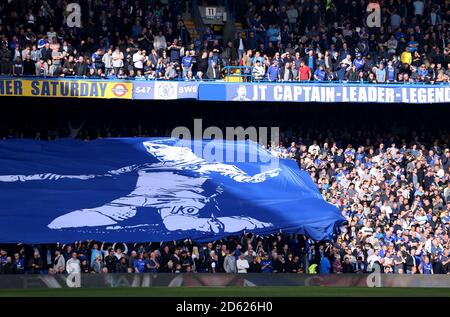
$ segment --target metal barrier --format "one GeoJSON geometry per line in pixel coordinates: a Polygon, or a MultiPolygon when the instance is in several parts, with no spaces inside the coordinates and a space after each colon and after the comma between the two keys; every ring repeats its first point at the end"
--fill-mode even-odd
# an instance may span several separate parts
{"type": "MultiPolygon", "coordinates": [[[[196,79],[188,80],[178,77],[169,80],[161,78],[154,78],[150,79],[144,78],[140,79],[136,78],[118,79],[120,78],[100,78],[85,76],[63,76],[59,77],[47,76],[32,76],[28,75],[18,76],[13,76],[1,75],[0,80],[19,80],[21,79],[32,80],[86,80],[115,82],[134,81],[157,81],[166,82],[195,81],[206,82],[223,81],[228,82],[227,78],[215,79],[210,79],[204,78],[200,80],[196,79]]],[[[319,81],[315,80],[301,81],[297,80],[287,81],[271,81],[267,79],[267,75],[262,79],[255,81],[257,83],[271,83],[294,84],[309,84],[313,83],[321,85],[351,84],[355,84],[379,86],[398,86],[403,85],[407,87],[410,86],[423,86],[446,85],[450,85],[450,82],[420,82],[408,83],[396,82],[374,83],[366,81],[319,81]]],[[[226,77],[241,77],[249,80],[246,81],[253,81],[253,76],[248,74],[242,73],[242,70],[251,68],[252,71],[254,66],[225,66],[221,68],[226,77]]],[[[242,81],[236,80],[232,82],[240,82],[242,81]]]]}
{"type": "MultiPolygon", "coordinates": [[[[180,77],[177,77],[169,80],[160,78],[149,79],[143,78],[144,79],[129,78],[125,79],[113,78],[100,78],[84,76],[65,76],[61,77],[45,76],[25,76],[27,75],[21,76],[9,76],[1,75],[0,80],[85,80],[94,81],[111,82],[115,82],[146,81],[153,82],[157,81],[162,82],[199,81],[198,79],[187,80],[180,77]]],[[[200,81],[204,82],[215,81],[217,80],[204,78],[200,81]]]]}
{"type": "Polygon", "coordinates": [[[253,81],[253,74],[252,74],[254,67],[252,66],[226,66],[222,68],[222,69],[225,75],[225,81],[230,82],[232,82],[253,81]]]}

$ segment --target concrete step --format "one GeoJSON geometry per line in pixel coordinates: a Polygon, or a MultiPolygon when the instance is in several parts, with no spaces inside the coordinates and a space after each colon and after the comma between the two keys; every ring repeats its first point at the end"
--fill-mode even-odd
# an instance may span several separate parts
{"type": "Polygon", "coordinates": [[[243,24],[239,22],[234,24],[235,34],[237,34],[237,33],[242,31],[244,28],[243,24]]]}
{"type": "Polygon", "coordinates": [[[190,19],[184,19],[184,23],[186,27],[186,28],[190,34],[191,38],[195,39],[197,36],[196,26],[194,21],[190,19]]]}

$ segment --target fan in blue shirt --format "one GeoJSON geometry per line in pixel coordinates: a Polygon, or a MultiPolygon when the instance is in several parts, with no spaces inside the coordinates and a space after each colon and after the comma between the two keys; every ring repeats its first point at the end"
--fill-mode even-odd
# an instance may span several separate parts
{"type": "Polygon", "coordinates": [[[192,56],[184,56],[182,59],[182,66],[185,68],[190,68],[192,64],[192,60],[193,60],[192,56]]]}
{"type": "Polygon", "coordinates": [[[320,274],[330,274],[331,266],[331,264],[329,260],[326,256],[324,256],[321,258],[320,265],[320,274]]]}
{"type": "Polygon", "coordinates": [[[361,53],[357,53],[356,55],[356,59],[353,61],[353,65],[355,66],[357,71],[358,71],[362,70],[365,64],[365,62],[363,58],[361,53]]]}
{"type": "Polygon", "coordinates": [[[145,272],[146,263],[144,259],[143,259],[141,255],[138,259],[134,260],[134,265],[136,272],[143,273],[145,272]]]}
{"type": "Polygon", "coordinates": [[[433,268],[431,263],[430,262],[428,257],[426,256],[425,255],[424,260],[419,266],[419,270],[421,273],[422,274],[433,274],[433,268]]]}
{"type": "Polygon", "coordinates": [[[387,81],[395,81],[396,79],[396,71],[394,66],[393,66],[391,61],[389,61],[386,69],[387,81]]]}
{"type": "Polygon", "coordinates": [[[269,81],[276,81],[278,78],[279,68],[278,63],[279,62],[275,61],[273,63],[268,69],[267,73],[269,81]]]}
{"type": "Polygon", "coordinates": [[[16,254],[13,262],[16,266],[17,270],[19,273],[23,273],[25,270],[25,259],[17,254],[16,254]]]}
{"type": "Polygon", "coordinates": [[[321,66],[314,72],[314,76],[315,80],[322,81],[325,79],[326,73],[323,68],[323,66],[321,66]]]}
{"type": "Polygon", "coordinates": [[[267,253],[264,257],[264,259],[262,259],[260,263],[261,267],[261,271],[266,273],[270,273],[272,269],[272,263],[267,253]]]}

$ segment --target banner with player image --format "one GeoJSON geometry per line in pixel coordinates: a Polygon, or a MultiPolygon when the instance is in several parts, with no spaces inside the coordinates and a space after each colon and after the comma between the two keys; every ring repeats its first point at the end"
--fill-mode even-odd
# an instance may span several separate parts
{"type": "Polygon", "coordinates": [[[262,235],[268,235],[281,231],[305,234],[316,240],[331,239],[337,226],[345,221],[339,210],[324,200],[307,172],[300,171],[296,163],[290,160],[280,160],[252,141],[197,140],[193,141],[167,138],[120,138],[116,139],[100,139],[89,142],[67,139],[48,142],[24,139],[0,141],[0,243],[33,243],[70,242],[88,239],[111,242],[169,241],[189,238],[198,241],[211,241],[247,231],[262,235]]]}
{"type": "Polygon", "coordinates": [[[263,82],[257,83],[221,83],[205,82],[200,85],[199,94],[199,100],[219,101],[260,102],[292,102],[307,103],[311,102],[322,103],[358,103],[362,104],[371,103],[393,103],[416,104],[446,103],[450,103],[450,86],[446,84],[436,85],[410,84],[406,85],[400,84],[378,84],[346,83],[288,83],[284,82],[276,83],[263,82]]]}

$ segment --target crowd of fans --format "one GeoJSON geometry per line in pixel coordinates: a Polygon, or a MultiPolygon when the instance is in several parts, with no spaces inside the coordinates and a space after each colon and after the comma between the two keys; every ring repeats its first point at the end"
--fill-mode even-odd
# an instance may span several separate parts
{"type": "MultiPolygon", "coordinates": [[[[450,2],[442,0],[380,0],[382,17],[380,28],[370,28],[365,24],[367,0],[239,1],[233,5],[238,19],[250,29],[230,39],[218,40],[210,29],[205,30],[199,40],[190,37],[182,18],[186,3],[182,1],[119,1],[81,0],[83,28],[66,28],[65,0],[10,1],[0,2],[0,74],[22,76],[138,79],[183,79],[187,80],[220,79],[224,65],[243,66],[237,74],[253,80],[286,81],[308,81],[429,82],[448,82],[450,75],[450,2]]],[[[414,274],[448,274],[450,259],[450,144],[448,135],[402,138],[394,135],[369,135],[367,131],[348,134],[347,142],[336,140],[342,131],[326,136],[320,131],[310,135],[287,133],[281,144],[273,144],[270,149],[274,155],[296,160],[301,169],[308,171],[326,200],[340,209],[347,221],[332,241],[314,241],[302,235],[279,234],[268,237],[255,236],[251,232],[204,244],[189,240],[166,243],[109,244],[87,240],[64,245],[9,245],[0,247],[0,273],[42,273],[55,274],[77,272],[89,273],[124,272],[230,272],[355,273],[372,272],[377,266],[383,273],[414,274]]],[[[39,133],[32,137],[51,140],[61,136],[81,137],[86,140],[102,137],[123,136],[127,133],[108,128],[87,130],[82,126],[71,126],[62,131],[50,131],[44,136],[39,133]]],[[[138,126],[130,129],[132,135],[148,136],[153,134],[138,126]]],[[[21,137],[20,131],[5,132],[6,137],[21,137]]]]}
{"type": "Polygon", "coordinates": [[[0,74],[16,76],[69,77],[144,80],[154,79],[189,80],[217,80],[232,73],[247,80],[288,81],[345,81],[378,83],[395,82],[407,83],[413,82],[441,83],[450,81],[450,2],[443,0],[366,0],[352,1],[348,0],[232,1],[231,8],[238,22],[242,22],[246,30],[237,34],[217,34],[208,27],[192,37],[186,28],[182,17],[188,6],[186,1],[177,0],[145,1],[113,1],[79,0],[82,10],[82,28],[67,27],[66,1],[56,0],[11,0],[0,3],[0,74]],[[381,4],[381,27],[367,26],[367,5],[371,2],[381,4]],[[230,70],[224,66],[242,66],[230,70]]]}
{"type": "MultiPolygon", "coordinates": [[[[80,241],[64,245],[11,245],[0,247],[1,273],[47,273],[52,274],[76,272],[90,273],[125,272],[141,273],[146,272],[267,272],[316,273],[366,273],[379,268],[383,273],[414,274],[450,274],[450,248],[450,154],[448,133],[436,131],[435,136],[412,132],[410,139],[405,139],[398,133],[372,133],[370,129],[335,132],[320,130],[299,134],[288,129],[282,133],[282,142],[269,147],[274,155],[297,161],[300,168],[308,172],[326,200],[340,209],[347,222],[331,241],[314,241],[305,236],[280,233],[267,237],[258,236],[248,233],[209,243],[201,244],[188,240],[163,243],[108,244],[92,241],[80,241]]],[[[87,126],[72,126],[68,130],[62,130],[60,136],[80,137],[87,141],[98,137],[125,135],[114,129],[90,130],[87,126]]],[[[152,136],[152,133],[140,127],[129,132],[141,136],[152,136]]],[[[159,136],[162,131],[154,131],[159,136]]]]}
{"type": "Polygon", "coordinates": [[[450,150],[447,143],[441,144],[437,139],[430,147],[419,143],[409,143],[404,140],[385,140],[372,145],[369,139],[364,144],[339,146],[333,141],[320,143],[314,141],[298,145],[294,142],[288,147],[278,146],[272,149],[276,155],[297,160],[301,169],[308,171],[326,200],[340,209],[347,220],[347,224],[336,239],[334,247],[323,257],[323,246],[319,246],[321,272],[327,272],[331,269],[335,273],[365,270],[377,262],[385,273],[413,273],[429,274],[449,273],[450,229],[450,150]]]}

